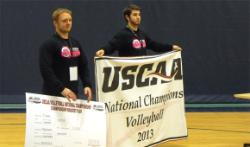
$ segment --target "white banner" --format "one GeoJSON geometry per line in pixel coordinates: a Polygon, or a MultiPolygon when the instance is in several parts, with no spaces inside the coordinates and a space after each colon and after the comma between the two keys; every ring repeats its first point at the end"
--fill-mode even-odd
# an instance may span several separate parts
{"type": "Polygon", "coordinates": [[[30,93],[26,93],[26,132],[25,147],[94,147],[106,147],[106,116],[104,104],[99,102],[89,102],[81,100],[77,100],[73,102],[70,102],[65,98],[56,97],[44,95],[30,93]]]}
{"type": "Polygon", "coordinates": [[[187,136],[187,131],[185,115],[184,98],[183,79],[181,55],[181,52],[172,52],[154,56],[138,57],[107,57],[95,58],[95,64],[97,95],[98,100],[105,103],[106,111],[108,111],[108,127],[107,146],[110,147],[150,146],[165,141],[188,137],[187,136]]]}

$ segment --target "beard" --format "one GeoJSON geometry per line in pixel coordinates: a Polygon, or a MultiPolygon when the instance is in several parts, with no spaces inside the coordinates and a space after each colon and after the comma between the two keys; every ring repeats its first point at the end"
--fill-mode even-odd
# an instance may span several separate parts
{"type": "Polygon", "coordinates": [[[130,23],[135,26],[139,26],[141,22],[141,20],[134,20],[130,19],[130,23]]]}

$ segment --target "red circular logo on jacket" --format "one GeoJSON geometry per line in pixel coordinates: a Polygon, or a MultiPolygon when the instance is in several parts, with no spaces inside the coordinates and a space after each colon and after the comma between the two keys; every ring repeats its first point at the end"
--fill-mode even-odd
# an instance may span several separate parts
{"type": "Polygon", "coordinates": [[[138,49],[142,48],[141,47],[141,44],[139,40],[138,39],[134,39],[132,42],[132,44],[133,48],[138,49]]]}
{"type": "Polygon", "coordinates": [[[63,46],[61,50],[61,56],[63,57],[70,58],[71,57],[71,53],[69,48],[67,46],[63,46]]]}

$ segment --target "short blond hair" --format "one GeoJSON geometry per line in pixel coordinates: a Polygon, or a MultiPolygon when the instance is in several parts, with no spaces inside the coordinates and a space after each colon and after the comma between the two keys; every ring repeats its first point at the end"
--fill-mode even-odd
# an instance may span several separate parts
{"type": "Polygon", "coordinates": [[[60,14],[61,15],[63,13],[67,13],[71,15],[72,17],[72,11],[66,8],[57,8],[57,9],[53,11],[52,15],[52,19],[53,21],[57,21],[60,14]]]}

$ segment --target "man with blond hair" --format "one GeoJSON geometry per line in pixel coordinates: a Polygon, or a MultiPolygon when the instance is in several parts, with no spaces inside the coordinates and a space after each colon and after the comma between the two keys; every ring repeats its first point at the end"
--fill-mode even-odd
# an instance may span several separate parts
{"type": "Polygon", "coordinates": [[[80,44],[77,40],[70,36],[70,32],[72,27],[72,13],[69,9],[61,8],[57,8],[52,14],[52,19],[55,29],[55,33],[47,40],[40,46],[39,59],[39,64],[40,70],[43,80],[43,94],[49,95],[60,96],[66,97],[69,100],[76,100],[78,96],[78,90],[79,78],[81,79],[83,87],[83,92],[87,97],[89,101],[92,99],[92,92],[89,75],[89,71],[87,59],[85,53],[82,48],[80,44]]]}

